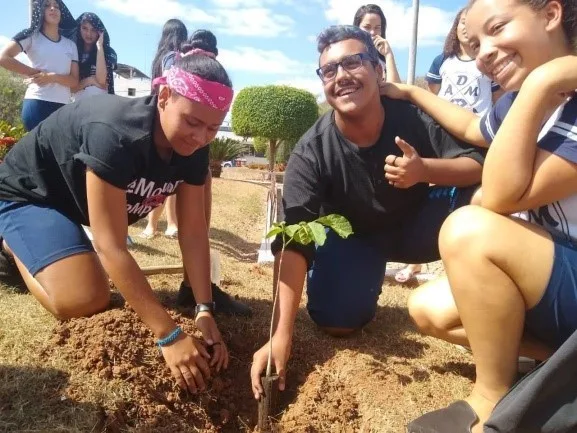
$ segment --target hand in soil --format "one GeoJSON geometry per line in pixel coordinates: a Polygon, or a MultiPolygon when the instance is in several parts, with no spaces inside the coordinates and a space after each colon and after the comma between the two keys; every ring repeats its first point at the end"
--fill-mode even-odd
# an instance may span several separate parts
{"type": "MultiPolygon", "coordinates": [[[[272,340],[272,363],[279,378],[278,385],[279,390],[282,391],[285,389],[285,382],[286,364],[290,355],[291,347],[291,341],[290,337],[284,337],[274,336],[272,340]]],[[[261,377],[263,372],[267,366],[269,344],[268,342],[256,352],[253,357],[253,363],[251,369],[251,377],[252,389],[255,399],[259,400],[264,393],[261,382],[261,377]]]]}
{"type": "Polygon", "coordinates": [[[223,366],[226,370],[228,366],[229,358],[227,347],[223,340],[217,325],[212,315],[209,312],[199,313],[195,322],[198,329],[202,332],[203,338],[207,344],[211,349],[212,353],[210,365],[212,367],[216,367],[216,371],[219,372],[223,366]]]}
{"type": "Polygon", "coordinates": [[[205,379],[210,378],[210,369],[207,360],[210,356],[202,343],[185,334],[181,338],[177,339],[174,343],[168,346],[162,347],[162,352],[168,366],[178,385],[183,389],[187,389],[194,394],[198,390],[203,391],[205,388],[205,379]]]}

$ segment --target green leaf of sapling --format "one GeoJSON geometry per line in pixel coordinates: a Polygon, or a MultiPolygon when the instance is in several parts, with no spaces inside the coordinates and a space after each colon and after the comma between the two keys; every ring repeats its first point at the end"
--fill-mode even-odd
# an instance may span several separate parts
{"type": "Polygon", "coordinates": [[[313,239],[316,244],[320,246],[324,245],[326,238],[326,231],[325,227],[321,224],[315,221],[313,221],[308,223],[308,227],[310,228],[313,239]]]}
{"type": "Polygon", "coordinates": [[[270,231],[266,234],[265,238],[270,238],[275,236],[283,232],[284,231],[283,227],[280,226],[275,224],[276,225],[273,225],[270,231]]]}
{"type": "Polygon", "coordinates": [[[304,225],[300,225],[293,238],[294,241],[298,243],[303,245],[307,245],[311,243],[313,240],[313,236],[311,228],[305,223],[304,225]]]}
{"type": "Polygon", "coordinates": [[[336,232],[340,237],[345,238],[349,237],[353,232],[352,227],[349,221],[343,216],[336,214],[331,214],[322,217],[316,220],[319,223],[330,228],[336,232]]]}

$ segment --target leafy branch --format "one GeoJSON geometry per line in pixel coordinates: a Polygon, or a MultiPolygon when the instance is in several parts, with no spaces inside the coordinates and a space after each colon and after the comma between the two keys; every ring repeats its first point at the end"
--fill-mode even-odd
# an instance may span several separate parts
{"type": "Polygon", "coordinates": [[[282,235],[282,246],[281,253],[273,297],[273,307],[269,333],[269,346],[266,372],[266,376],[270,378],[272,371],[272,344],[273,328],[276,311],[283,257],[285,249],[292,241],[304,245],[308,245],[313,242],[320,246],[324,245],[327,237],[327,229],[331,229],[342,238],[346,238],[354,233],[348,219],[340,215],[335,214],[331,214],[319,218],[310,222],[301,222],[297,224],[288,225],[284,222],[276,223],[272,224],[270,231],[266,234],[266,238],[270,238],[278,235],[282,235]]]}

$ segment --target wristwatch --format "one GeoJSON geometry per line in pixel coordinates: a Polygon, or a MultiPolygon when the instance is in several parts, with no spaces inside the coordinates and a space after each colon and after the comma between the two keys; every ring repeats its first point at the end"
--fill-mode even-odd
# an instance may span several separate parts
{"type": "Polygon", "coordinates": [[[215,307],[215,303],[214,302],[211,302],[207,303],[200,303],[195,306],[194,314],[195,320],[197,316],[197,315],[202,312],[210,312],[211,315],[214,316],[215,307]]]}

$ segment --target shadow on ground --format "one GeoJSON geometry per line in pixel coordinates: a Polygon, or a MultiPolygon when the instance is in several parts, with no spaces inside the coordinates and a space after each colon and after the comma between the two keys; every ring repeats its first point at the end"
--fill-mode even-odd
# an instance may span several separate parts
{"type": "Polygon", "coordinates": [[[13,365],[0,365],[0,432],[61,431],[71,432],[98,431],[105,431],[104,412],[102,408],[94,404],[76,402],[66,397],[64,391],[68,385],[69,377],[65,372],[50,368],[43,368],[13,365]]]}

